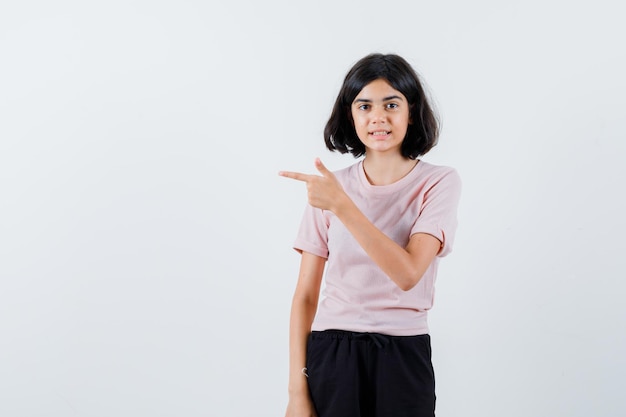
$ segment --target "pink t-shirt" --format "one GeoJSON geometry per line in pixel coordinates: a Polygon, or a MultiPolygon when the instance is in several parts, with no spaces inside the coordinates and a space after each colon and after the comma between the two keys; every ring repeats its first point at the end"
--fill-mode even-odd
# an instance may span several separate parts
{"type": "Polygon", "coordinates": [[[410,173],[392,185],[376,186],[369,184],[360,161],[335,173],[336,177],[357,206],[373,224],[402,247],[406,246],[411,235],[418,233],[428,233],[442,241],[441,250],[416,286],[408,291],[401,290],[370,258],[350,233],[333,213],[307,205],[294,245],[295,250],[308,252],[327,259],[322,295],[311,330],[337,329],[360,332],[374,332],[399,336],[428,334],[427,311],[433,306],[434,288],[439,259],[451,251],[457,224],[457,210],[461,189],[461,182],[456,170],[420,161],[410,173]]]}

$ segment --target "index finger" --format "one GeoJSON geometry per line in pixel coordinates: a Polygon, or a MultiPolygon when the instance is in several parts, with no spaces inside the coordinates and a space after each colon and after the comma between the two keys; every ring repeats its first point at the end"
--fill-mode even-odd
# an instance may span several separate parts
{"type": "Polygon", "coordinates": [[[297,172],[283,171],[279,171],[278,175],[288,178],[294,179],[300,181],[306,182],[313,176],[311,175],[297,172]]]}

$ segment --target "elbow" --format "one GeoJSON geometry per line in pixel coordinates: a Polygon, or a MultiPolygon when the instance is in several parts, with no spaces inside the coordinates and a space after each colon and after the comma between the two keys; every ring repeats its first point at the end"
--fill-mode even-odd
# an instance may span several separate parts
{"type": "Polygon", "coordinates": [[[414,288],[416,286],[418,281],[417,282],[411,283],[403,283],[398,285],[401,290],[405,292],[407,292],[414,288]]]}
{"type": "Polygon", "coordinates": [[[304,308],[310,308],[317,305],[317,298],[316,298],[312,296],[305,295],[299,296],[297,295],[292,298],[292,305],[297,306],[295,305],[300,306],[304,308]]]}
{"type": "Polygon", "coordinates": [[[405,292],[409,291],[415,287],[419,282],[423,276],[423,272],[415,272],[410,274],[409,274],[402,279],[398,282],[396,282],[398,286],[401,290],[405,292]]]}
{"type": "Polygon", "coordinates": [[[398,288],[399,286],[401,290],[405,292],[410,291],[415,287],[420,280],[418,279],[413,279],[398,283],[398,288]]]}

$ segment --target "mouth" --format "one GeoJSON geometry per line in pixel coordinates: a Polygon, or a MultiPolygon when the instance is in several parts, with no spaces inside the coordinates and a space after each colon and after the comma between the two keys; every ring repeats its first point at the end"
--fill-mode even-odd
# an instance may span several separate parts
{"type": "Polygon", "coordinates": [[[370,132],[370,136],[371,135],[375,137],[383,137],[388,135],[392,132],[384,130],[383,130],[380,130],[376,131],[370,132]]]}

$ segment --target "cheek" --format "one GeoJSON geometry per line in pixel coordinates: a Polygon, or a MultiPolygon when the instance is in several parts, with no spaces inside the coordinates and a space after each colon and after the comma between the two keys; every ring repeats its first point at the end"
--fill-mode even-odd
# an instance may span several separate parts
{"type": "Polygon", "coordinates": [[[368,124],[368,123],[365,117],[361,116],[360,118],[357,114],[357,118],[353,116],[353,124],[357,129],[360,128],[366,127],[368,124]]]}
{"type": "Polygon", "coordinates": [[[368,129],[368,128],[367,124],[357,122],[355,125],[355,130],[360,136],[367,135],[368,129]]]}

